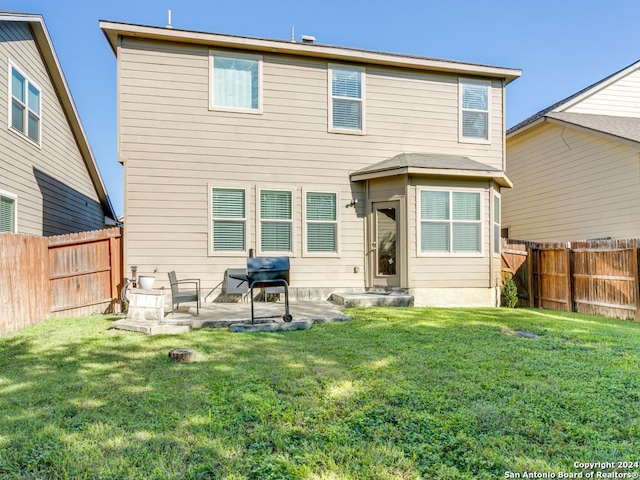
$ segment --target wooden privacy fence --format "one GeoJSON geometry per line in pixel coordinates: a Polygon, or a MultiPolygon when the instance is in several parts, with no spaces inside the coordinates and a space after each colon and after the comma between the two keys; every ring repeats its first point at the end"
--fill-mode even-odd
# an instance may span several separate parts
{"type": "Polygon", "coordinates": [[[519,306],[535,307],[602,315],[610,317],[633,319],[640,322],[640,304],[639,257],[640,239],[622,240],[600,240],[559,243],[545,243],[525,242],[503,239],[502,263],[504,268],[512,271],[518,288],[519,306]]]}
{"type": "Polygon", "coordinates": [[[119,312],[119,293],[123,280],[122,243],[122,232],[120,228],[78,233],[50,237],[43,237],[6,233],[0,234],[0,335],[21,329],[38,323],[51,316],[65,316],[74,317],[99,312],[119,312]]]}

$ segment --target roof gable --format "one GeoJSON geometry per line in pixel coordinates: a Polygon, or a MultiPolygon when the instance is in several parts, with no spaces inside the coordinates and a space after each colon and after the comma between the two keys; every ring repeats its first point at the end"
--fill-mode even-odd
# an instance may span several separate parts
{"type": "Polygon", "coordinates": [[[18,22],[28,24],[31,28],[37,45],[61,104],[97,194],[106,216],[115,220],[116,216],[102,179],[69,89],[42,16],[34,14],[11,12],[0,10],[0,22],[18,22]]]}
{"type": "Polygon", "coordinates": [[[544,120],[548,113],[561,112],[565,112],[587,99],[609,87],[628,75],[639,70],[640,70],[640,61],[638,61],[618,71],[564,99],[538,112],[507,130],[507,138],[518,134],[544,120]]]}

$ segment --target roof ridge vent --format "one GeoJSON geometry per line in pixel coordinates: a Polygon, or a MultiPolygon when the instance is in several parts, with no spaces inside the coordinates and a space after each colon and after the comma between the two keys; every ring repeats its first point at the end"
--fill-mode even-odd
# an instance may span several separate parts
{"type": "Polygon", "coordinates": [[[316,37],[309,35],[302,35],[301,38],[303,43],[306,44],[311,44],[315,43],[316,39],[316,37]]]}

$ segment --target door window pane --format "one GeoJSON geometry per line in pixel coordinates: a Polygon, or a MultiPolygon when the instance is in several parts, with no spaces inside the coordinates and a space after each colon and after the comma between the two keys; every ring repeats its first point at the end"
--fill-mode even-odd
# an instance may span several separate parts
{"type": "Polygon", "coordinates": [[[382,208],[376,209],[377,251],[377,275],[396,275],[396,263],[397,259],[396,242],[397,233],[396,212],[396,208],[382,208]]]}

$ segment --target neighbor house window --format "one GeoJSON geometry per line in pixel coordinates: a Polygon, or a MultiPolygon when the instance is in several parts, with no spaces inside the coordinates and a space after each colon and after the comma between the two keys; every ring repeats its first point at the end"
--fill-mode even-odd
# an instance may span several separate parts
{"type": "Polygon", "coordinates": [[[305,204],[306,252],[311,253],[324,254],[337,253],[337,231],[338,227],[337,216],[337,193],[310,192],[306,192],[305,199],[305,204]]]}
{"type": "Polygon", "coordinates": [[[494,254],[500,255],[501,247],[501,213],[500,196],[494,194],[493,213],[493,225],[494,247],[494,254]]]}
{"type": "Polygon", "coordinates": [[[11,103],[9,107],[10,112],[9,115],[11,128],[25,135],[35,143],[40,144],[41,114],[41,90],[28,77],[23,74],[15,67],[10,65],[11,79],[11,103]]]}
{"type": "Polygon", "coordinates": [[[486,143],[490,141],[490,117],[489,113],[490,99],[490,81],[459,79],[459,86],[460,116],[460,140],[466,142],[486,143]]]}
{"type": "Polygon", "coordinates": [[[247,224],[246,219],[246,190],[242,188],[222,188],[214,187],[211,189],[212,235],[211,234],[212,242],[211,248],[214,253],[235,252],[240,253],[246,251],[247,224]]]}
{"type": "Polygon", "coordinates": [[[262,56],[223,52],[210,51],[210,72],[211,76],[210,87],[210,108],[215,109],[254,113],[260,113],[262,108],[261,90],[262,76],[262,56]]]}
{"type": "Polygon", "coordinates": [[[292,227],[293,222],[292,199],[292,191],[270,190],[260,190],[259,197],[260,231],[260,252],[289,253],[293,252],[292,227]]]}
{"type": "Polygon", "coordinates": [[[363,68],[333,65],[329,67],[329,131],[334,131],[346,133],[364,133],[364,125],[365,111],[364,113],[365,72],[363,68]]]}
{"type": "Polygon", "coordinates": [[[433,190],[420,190],[420,248],[422,253],[442,253],[473,254],[481,253],[482,230],[481,213],[481,192],[433,190]]]}
{"type": "Polygon", "coordinates": [[[17,198],[15,195],[0,191],[0,232],[16,233],[17,229],[17,224],[16,220],[17,214],[17,198]]]}

